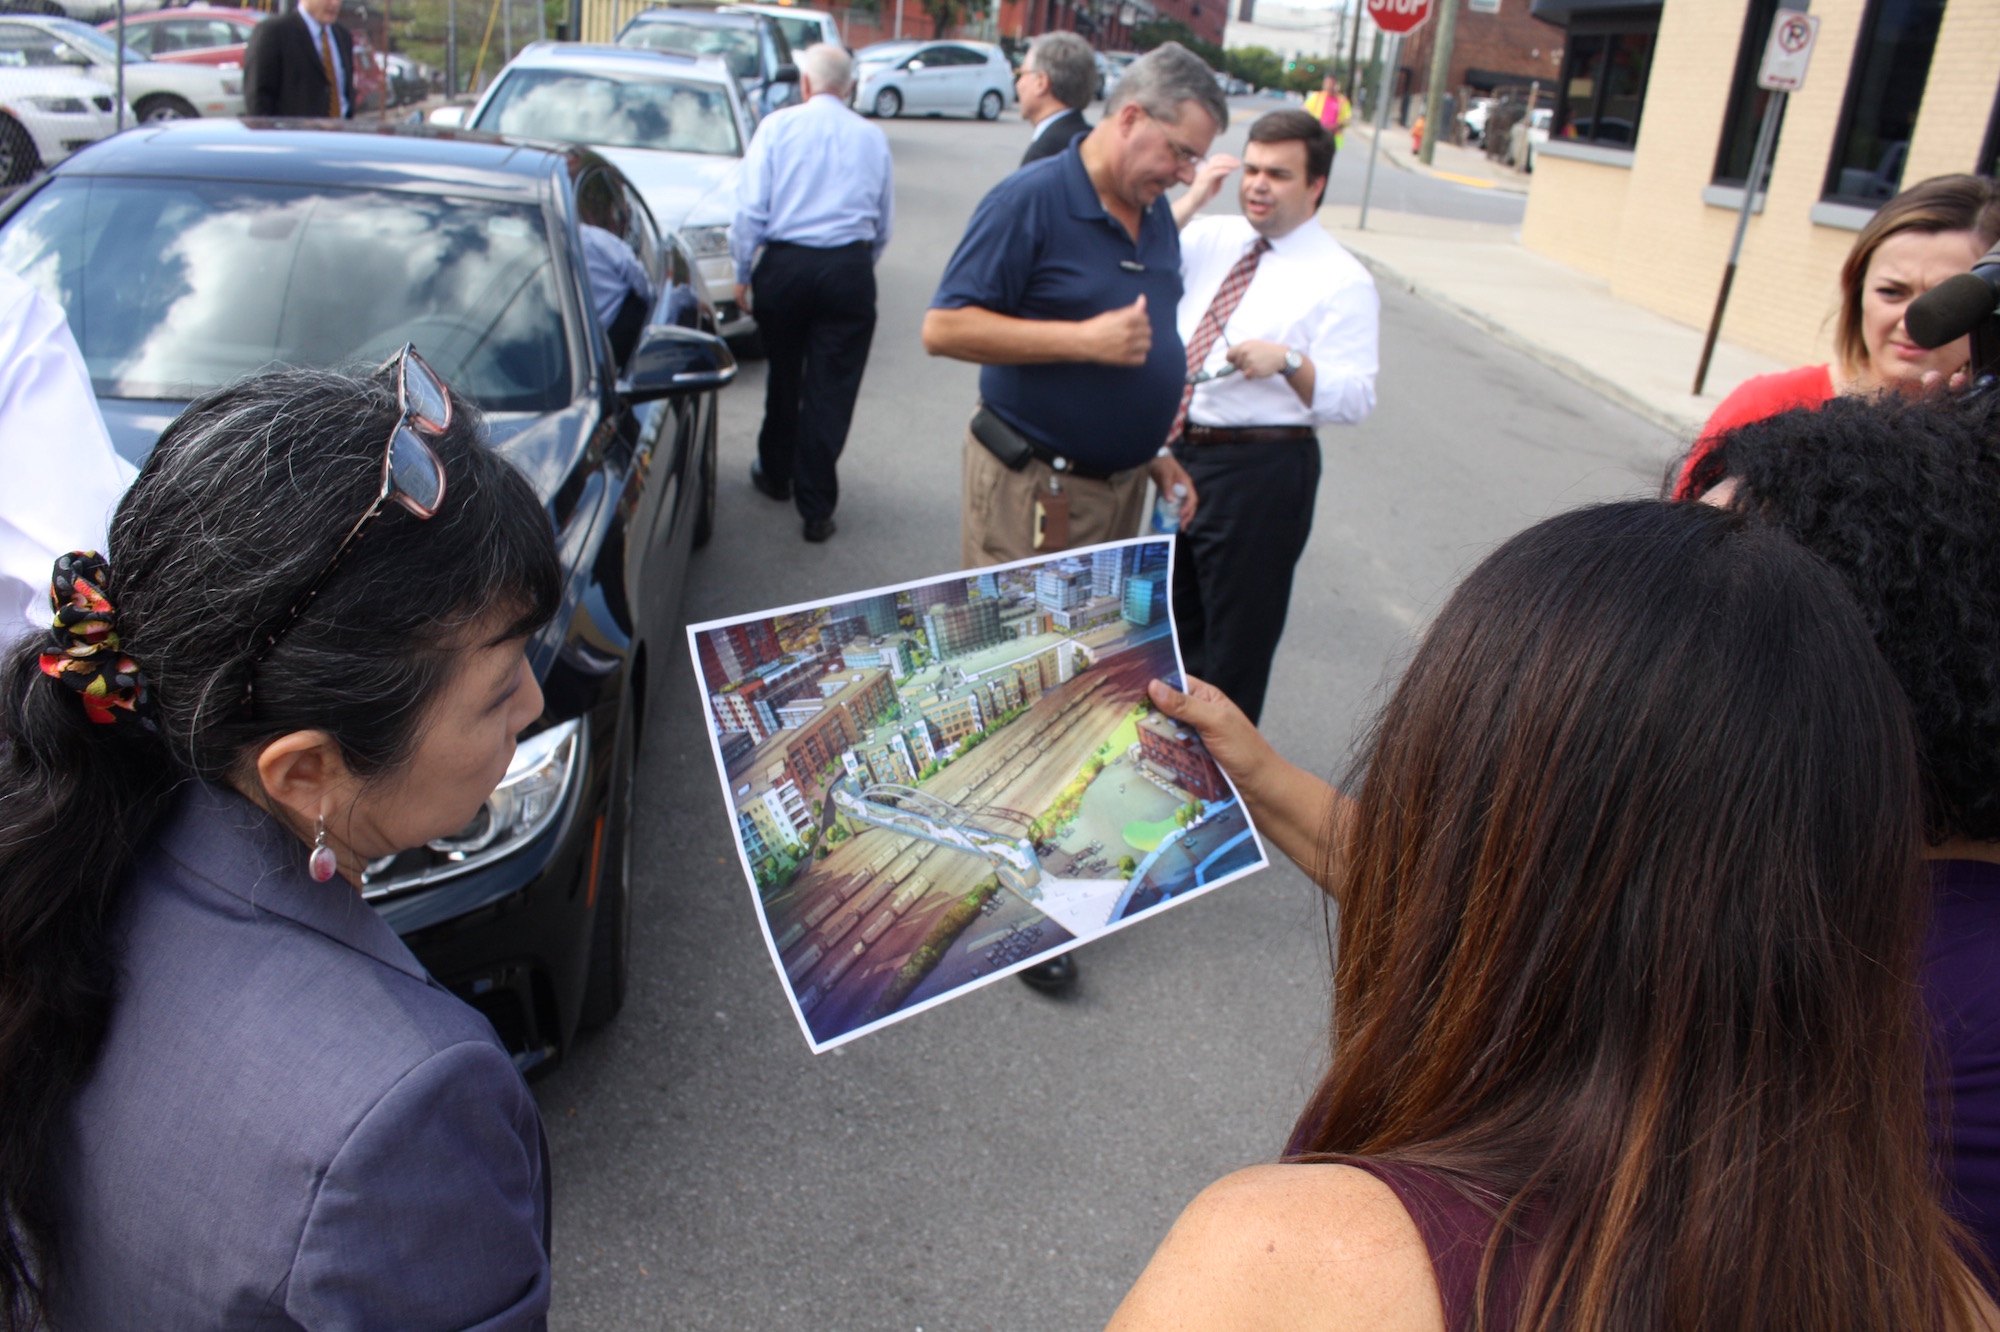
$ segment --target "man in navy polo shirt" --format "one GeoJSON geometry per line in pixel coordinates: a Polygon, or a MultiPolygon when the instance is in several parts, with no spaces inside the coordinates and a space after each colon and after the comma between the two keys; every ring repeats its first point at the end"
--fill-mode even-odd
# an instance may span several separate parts
{"type": "Polygon", "coordinates": [[[927,352],[982,364],[981,407],[964,442],[961,563],[971,568],[1138,534],[1149,473],[1164,493],[1186,485],[1183,518],[1191,518],[1196,497],[1185,473],[1163,447],[1186,383],[1185,351],[1175,323],[1181,288],[1178,230],[1164,191],[1190,180],[1229,112],[1208,65],[1176,43],[1167,43],[1133,64],[1123,75],[1098,126],[1062,153],[1023,168],[994,188],[979,205],[940,282],[921,332],[927,352]]]}

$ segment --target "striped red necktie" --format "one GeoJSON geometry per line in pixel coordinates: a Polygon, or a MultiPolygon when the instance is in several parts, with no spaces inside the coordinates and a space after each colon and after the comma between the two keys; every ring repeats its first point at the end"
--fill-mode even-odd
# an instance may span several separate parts
{"type": "MultiPolygon", "coordinates": [[[[1270,240],[1260,236],[1229,271],[1200,322],[1187,349],[1187,372],[1190,378],[1204,365],[1210,351],[1247,291],[1262,255],[1272,248],[1270,240]]],[[[1196,385],[1190,382],[1185,385],[1178,409],[1168,436],[1169,443],[1178,438],[1183,431],[1196,385]]]]}

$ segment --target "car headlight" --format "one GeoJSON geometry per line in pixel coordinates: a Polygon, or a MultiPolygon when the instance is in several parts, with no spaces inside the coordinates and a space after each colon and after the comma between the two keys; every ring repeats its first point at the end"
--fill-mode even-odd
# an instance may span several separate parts
{"type": "Polygon", "coordinates": [[[689,227],[683,230],[682,235],[693,255],[699,259],[728,254],[730,248],[727,224],[689,227]]]}
{"type": "Polygon", "coordinates": [[[471,822],[457,833],[430,841],[426,846],[369,863],[363,881],[364,897],[384,896],[465,873],[493,862],[525,846],[546,831],[562,810],[583,763],[587,735],[581,717],[556,724],[519,743],[505,776],[471,822]]]}
{"type": "Polygon", "coordinates": [[[76,97],[54,96],[28,96],[23,99],[26,103],[45,113],[56,114],[86,114],[90,108],[84,99],[76,97]]]}

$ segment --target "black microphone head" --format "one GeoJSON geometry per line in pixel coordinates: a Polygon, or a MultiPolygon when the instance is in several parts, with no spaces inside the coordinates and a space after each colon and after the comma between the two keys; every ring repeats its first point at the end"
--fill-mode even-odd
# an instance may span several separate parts
{"type": "Polygon", "coordinates": [[[1903,320],[1911,339],[1923,348],[1937,348],[1969,334],[1985,319],[1995,313],[1997,300],[1994,287],[1978,274],[1969,272],[1952,277],[1911,302],[1903,320]]]}

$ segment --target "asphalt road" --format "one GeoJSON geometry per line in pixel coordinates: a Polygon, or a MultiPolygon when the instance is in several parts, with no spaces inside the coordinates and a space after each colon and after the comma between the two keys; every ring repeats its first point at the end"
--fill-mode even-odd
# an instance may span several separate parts
{"type": "MultiPolygon", "coordinates": [[[[556,1329],[1070,1329],[1102,1325],[1184,1202],[1221,1173],[1276,1155],[1325,1055],[1328,967],[1321,896],[1297,870],[1281,865],[1084,948],[1080,990],[1058,1002],[1006,981],[817,1058],[807,1052],[760,937],[701,725],[694,676],[683,659],[664,683],[645,735],[635,861],[635,981],[623,1015],[536,1087],[554,1148],[556,1329]]],[[[1497,541],[1537,518],[1579,503],[1652,491],[1674,447],[1661,432],[1402,292],[1385,291],[1380,408],[1364,426],[1327,430],[1325,479],[1265,717],[1292,758],[1334,774],[1421,626],[1460,574],[1497,541]]],[[[718,536],[695,560],[685,612],[694,621],[944,572],[956,561],[960,439],[975,394],[975,368],[926,359],[916,336],[928,295],[978,196],[1013,165],[1027,132],[1011,115],[999,122],[892,121],[898,185],[897,233],[880,267],[880,323],[843,470],[839,534],[824,547],[803,544],[797,515],[753,492],[746,477],[761,411],[762,368],[752,364],[725,396],[718,536]]]]}

